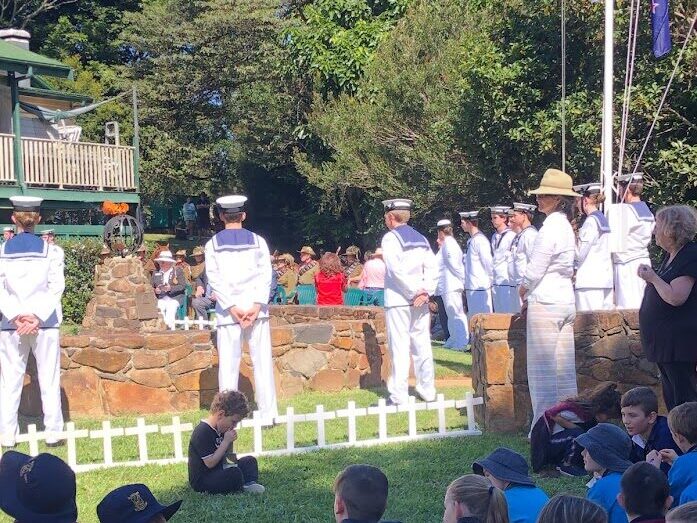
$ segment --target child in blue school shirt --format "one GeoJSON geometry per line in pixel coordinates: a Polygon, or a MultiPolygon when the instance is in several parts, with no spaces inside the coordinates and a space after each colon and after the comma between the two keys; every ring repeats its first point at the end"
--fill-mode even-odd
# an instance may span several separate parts
{"type": "Polygon", "coordinates": [[[697,402],[688,402],[676,407],[669,413],[668,424],[675,442],[684,454],[680,457],[673,449],[665,449],[660,452],[661,460],[672,465],[668,477],[671,495],[674,499],[674,507],[697,499],[697,402]]]}
{"type": "Polygon", "coordinates": [[[516,452],[507,448],[497,448],[490,455],[473,463],[472,468],[475,473],[487,477],[493,486],[503,491],[508,505],[509,519],[510,523],[535,523],[542,509],[549,499],[546,493],[536,486],[529,474],[529,465],[523,456],[516,452]]]}
{"type": "Polygon", "coordinates": [[[602,506],[607,512],[609,516],[608,523],[624,523],[628,521],[626,511],[618,504],[617,497],[621,490],[621,481],[622,475],[632,464],[629,459],[632,449],[632,442],[626,432],[614,425],[607,423],[601,423],[574,439],[584,449],[582,454],[586,471],[593,474],[594,478],[589,484],[588,499],[602,506]]]}

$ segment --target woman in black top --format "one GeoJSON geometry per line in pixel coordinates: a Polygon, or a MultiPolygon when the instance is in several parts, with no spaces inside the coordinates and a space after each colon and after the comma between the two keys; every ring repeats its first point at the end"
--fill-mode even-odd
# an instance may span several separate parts
{"type": "Polygon", "coordinates": [[[697,211],[687,205],[666,207],[657,213],[654,233],[657,245],[665,251],[664,258],[657,271],[646,265],[639,266],[638,274],[647,284],[639,313],[641,337],[644,352],[648,360],[657,363],[661,376],[665,403],[669,409],[686,402],[697,401],[697,288],[694,284],[697,277],[697,244],[693,241],[697,232],[697,211]]]}

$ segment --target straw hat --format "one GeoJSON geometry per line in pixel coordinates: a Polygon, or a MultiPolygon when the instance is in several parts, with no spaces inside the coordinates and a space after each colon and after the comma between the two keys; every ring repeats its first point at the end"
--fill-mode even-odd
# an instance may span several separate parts
{"type": "Polygon", "coordinates": [[[201,256],[205,255],[205,251],[203,247],[199,246],[196,246],[193,250],[192,255],[195,256],[201,256]]]}
{"type": "Polygon", "coordinates": [[[159,255],[154,261],[159,262],[163,262],[176,263],[176,261],[172,256],[172,255],[171,251],[166,250],[162,251],[161,251],[159,255]]]}
{"type": "Polygon", "coordinates": [[[360,256],[360,251],[359,247],[352,245],[346,249],[346,255],[360,256]]]}
{"type": "Polygon", "coordinates": [[[303,246],[299,252],[301,254],[308,254],[311,256],[316,256],[316,254],[312,247],[308,246],[303,246]]]}
{"type": "Polygon", "coordinates": [[[547,169],[544,174],[541,181],[540,186],[536,189],[529,191],[528,194],[535,195],[552,195],[578,197],[579,195],[573,191],[573,182],[571,176],[557,169],[547,169]]]}
{"type": "Polygon", "coordinates": [[[147,250],[145,245],[141,245],[136,251],[137,252],[147,252],[147,250]]]}
{"type": "Polygon", "coordinates": [[[295,261],[294,257],[291,254],[287,253],[280,256],[280,260],[290,265],[292,265],[295,261]]]}
{"type": "Polygon", "coordinates": [[[186,249],[179,249],[175,254],[176,257],[183,256],[181,257],[185,257],[187,256],[187,252],[186,249]]]}
{"type": "Polygon", "coordinates": [[[103,246],[99,254],[102,255],[109,255],[111,254],[111,250],[110,249],[107,245],[103,245],[103,246]]]}

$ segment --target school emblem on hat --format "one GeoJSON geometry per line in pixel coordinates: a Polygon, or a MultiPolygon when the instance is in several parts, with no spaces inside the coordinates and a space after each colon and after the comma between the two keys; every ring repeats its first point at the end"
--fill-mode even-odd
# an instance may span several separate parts
{"type": "Polygon", "coordinates": [[[132,502],[135,512],[141,512],[147,508],[148,504],[145,500],[143,500],[139,491],[135,491],[135,492],[128,496],[128,499],[132,502]]]}
{"type": "Polygon", "coordinates": [[[24,479],[25,483],[29,482],[28,476],[31,471],[32,471],[34,464],[34,459],[31,459],[25,464],[20,468],[19,475],[24,479]]]}

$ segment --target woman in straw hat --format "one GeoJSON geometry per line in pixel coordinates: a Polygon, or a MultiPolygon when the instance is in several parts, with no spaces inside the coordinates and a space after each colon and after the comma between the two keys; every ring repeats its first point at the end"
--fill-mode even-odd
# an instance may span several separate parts
{"type": "Polygon", "coordinates": [[[539,187],[529,193],[536,195],[539,210],[547,216],[537,236],[532,254],[519,290],[524,312],[527,310],[527,373],[533,412],[532,427],[546,410],[561,400],[577,395],[573,325],[576,313],[574,291],[572,282],[575,253],[575,236],[570,222],[573,216],[577,194],[572,190],[573,184],[570,175],[555,169],[548,169],[543,176],[539,187]]]}

